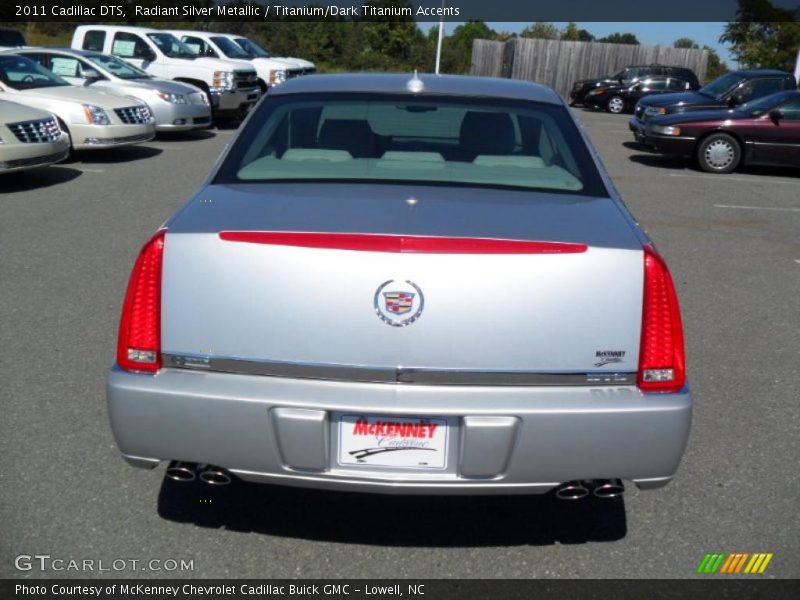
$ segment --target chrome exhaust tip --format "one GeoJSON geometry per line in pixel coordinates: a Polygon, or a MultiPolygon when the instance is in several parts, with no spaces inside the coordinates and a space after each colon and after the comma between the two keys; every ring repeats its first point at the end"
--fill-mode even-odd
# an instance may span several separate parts
{"type": "Polygon", "coordinates": [[[166,476],[176,481],[183,482],[190,482],[195,480],[196,476],[196,464],[176,461],[172,461],[166,469],[166,476]]]}
{"type": "Polygon", "coordinates": [[[625,490],[624,485],[620,479],[608,479],[606,480],[600,480],[596,481],[593,492],[595,497],[602,498],[613,498],[621,496],[625,490]]]}
{"type": "Polygon", "coordinates": [[[217,486],[221,486],[230,484],[232,480],[231,476],[224,469],[209,465],[202,470],[199,474],[200,480],[210,485],[217,486]]]}
{"type": "Polygon", "coordinates": [[[590,492],[583,482],[577,481],[572,481],[564,484],[558,488],[555,494],[558,499],[565,500],[578,500],[588,496],[590,492]]]}

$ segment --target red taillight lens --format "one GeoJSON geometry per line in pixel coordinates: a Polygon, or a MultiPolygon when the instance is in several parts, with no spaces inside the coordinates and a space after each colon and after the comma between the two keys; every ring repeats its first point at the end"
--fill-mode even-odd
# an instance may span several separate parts
{"type": "Polygon", "coordinates": [[[685,383],[685,359],[683,333],[678,300],[670,273],[662,257],[649,244],[644,246],[644,290],[642,331],[637,382],[640,389],[645,392],[675,392],[681,390],[685,383]]]}
{"type": "Polygon", "coordinates": [[[160,323],[162,266],[166,229],[161,229],[146,244],[140,252],[131,274],[123,306],[119,332],[117,352],[117,364],[124,370],[144,372],[157,372],[161,367],[160,323]]]}

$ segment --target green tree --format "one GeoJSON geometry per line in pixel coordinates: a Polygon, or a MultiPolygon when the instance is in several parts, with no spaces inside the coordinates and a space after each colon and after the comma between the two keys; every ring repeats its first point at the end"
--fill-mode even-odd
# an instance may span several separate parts
{"type": "Polygon", "coordinates": [[[566,41],[581,41],[586,42],[595,40],[595,36],[585,29],[579,29],[575,22],[571,22],[560,32],[560,39],[566,41]]]}
{"type": "Polygon", "coordinates": [[[691,38],[686,37],[682,37],[677,39],[673,42],[673,48],[695,49],[699,48],[698,44],[694,42],[691,38]]]}
{"type": "Polygon", "coordinates": [[[560,39],[566,41],[579,41],[579,30],[575,22],[569,22],[567,26],[562,31],[560,35],[560,39]]]}
{"type": "Polygon", "coordinates": [[[634,34],[630,33],[622,33],[616,32],[597,40],[597,42],[618,44],[639,45],[640,43],[634,34]]]}
{"type": "Polygon", "coordinates": [[[793,11],[774,7],[768,0],[739,0],[739,8],[737,12],[737,21],[728,23],[719,41],[730,45],[732,56],[744,66],[750,68],[776,68],[791,71],[795,64],[800,43],[800,26],[793,11]]]}
{"type": "Polygon", "coordinates": [[[558,29],[551,23],[547,22],[537,22],[524,28],[520,34],[520,37],[525,38],[542,39],[553,40],[558,39],[559,35],[558,29]]]}
{"type": "MultiPolygon", "coordinates": [[[[469,73],[471,66],[473,40],[478,39],[495,40],[498,34],[482,21],[469,21],[456,27],[454,31],[443,40],[441,72],[460,74],[469,73]]],[[[437,28],[431,28],[431,32],[435,32],[437,28]]]]}
{"type": "Polygon", "coordinates": [[[727,64],[722,60],[716,50],[706,45],[702,47],[708,51],[708,58],[706,74],[706,81],[711,81],[728,72],[727,64]]]}

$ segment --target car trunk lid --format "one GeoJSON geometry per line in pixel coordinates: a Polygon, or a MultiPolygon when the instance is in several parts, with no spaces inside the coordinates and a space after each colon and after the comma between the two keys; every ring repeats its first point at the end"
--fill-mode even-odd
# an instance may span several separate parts
{"type": "Polygon", "coordinates": [[[162,305],[162,345],[166,355],[207,358],[326,367],[343,366],[367,369],[404,367],[464,371],[511,371],[541,373],[635,372],[641,324],[643,262],[641,244],[621,207],[614,200],[560,194],[429,186],[272,184],[268,186],[209,186],[168,223],[162,305]]]}

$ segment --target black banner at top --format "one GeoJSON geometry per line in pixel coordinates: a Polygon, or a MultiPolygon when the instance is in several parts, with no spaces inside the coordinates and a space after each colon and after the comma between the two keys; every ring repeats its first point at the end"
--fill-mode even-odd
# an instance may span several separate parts
{"type": "Polygon", "coordinates": [[[51,21],[144,23],[162,21],[185,21],[189,22],[291,20],[314,21],[342,20],[439,21],[461,22],[475,20],[495,22],[572,21],[616,22],[662,21],[709,22],[742,20],[755,21],[798,21],[800,17],[800,0],[670,0],[666,2],[651,0],[420,0],[104,0],[3,0],[0,7],[0,21],[37,22],[51,21]]]}

